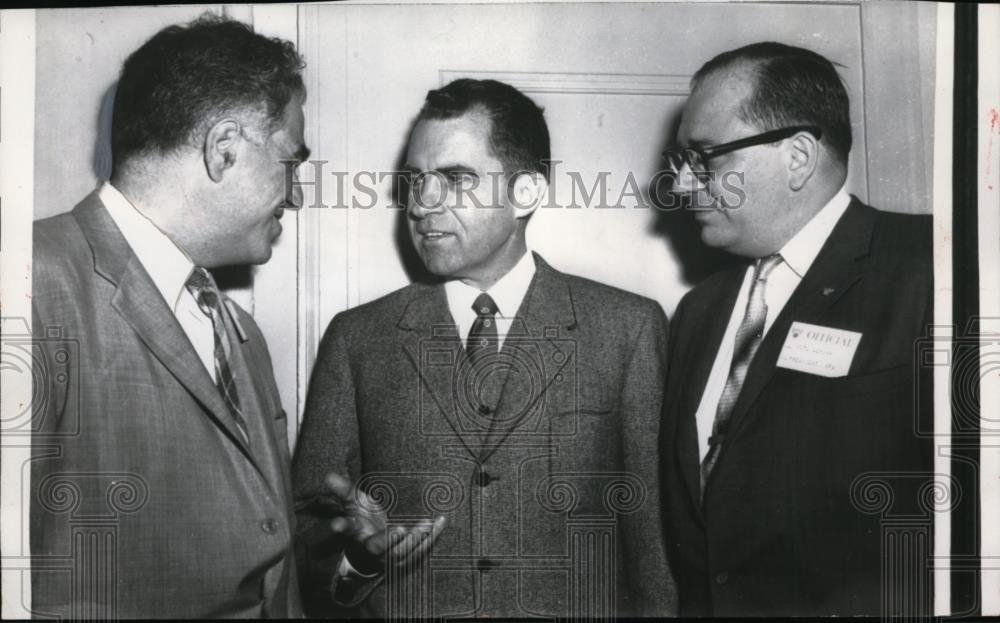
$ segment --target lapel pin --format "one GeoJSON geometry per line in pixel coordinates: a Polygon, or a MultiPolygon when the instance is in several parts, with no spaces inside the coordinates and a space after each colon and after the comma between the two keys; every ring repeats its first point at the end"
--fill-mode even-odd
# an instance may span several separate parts
{"type": "Polygon", "coordinates": [[[828,296],[835,292],[835,288],[829,287],[824,287],[822,291],[823,296],[828,296]]]}

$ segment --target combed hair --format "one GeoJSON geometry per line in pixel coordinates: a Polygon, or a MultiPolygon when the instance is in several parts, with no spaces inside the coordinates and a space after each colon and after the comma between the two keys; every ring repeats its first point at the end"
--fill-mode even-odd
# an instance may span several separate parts
{"type": "Polygon", "coordinates": [[[167,154],[185,145],[196,145],[208,128],[226,115],[262,115],[265,127],[269,127],[282,117],[284,110],[295,94],[305,92],[301,72],[305,64],[290,41],[257,35],[251,27],[238,21],[207,14],[185,25],[172,25],[161,30],[128,57],[123,66],[116,90],[111,134],[113,169],[117,169],[131,157],[150,153],[167,154]]]}
{"type": "Polygon", "coordinates": [[[541,173],[547,180],[549,175],[550,139],[542,108],[517,89],[507,84],[493,80],[464,79],[455,80],[441,88],[429,91],[424,104],[418,116],[418,121],[428,119],[453,119],[471,111],[480,111],[491,120],[490,146],[495,157],[503,164],[505,174],[512,175],[521,172],[541,173]]]}
{"type": "Polygon", "coordinates": [[[796,125],[816,125],[822,129],[822,141],[827,143],[841,161],[847,163],[852,143],[848,94],[842,79],[831,61],[812,51],[775,42],[760,42],[722,53],[709,61],[698,70],[692,79],[692,91],[708,76],[717,71],[745,65],[752,73],[754,85],[752,94],[746,98],[740,110],[740,117],[743,122],[765,131],[796,125]]]}

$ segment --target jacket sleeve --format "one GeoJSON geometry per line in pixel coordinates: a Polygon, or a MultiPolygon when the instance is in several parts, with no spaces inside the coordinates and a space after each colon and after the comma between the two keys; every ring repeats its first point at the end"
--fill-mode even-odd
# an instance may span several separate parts
{"type": "Polygon", "coordinates": [[[345,544],[330,531],[329,523],[340,511],[340,505],[327,491],[324,482],[327,473],[334,472],[356,481],[361,475],[360,446],[354,384],[343,316],[339,315],[333,319],[320,343],[307,397],[303,421],[293,462],[293,488],[298,527],[296,535],[296,552],[304,606],[309,616],[331,616],[351,613],[349,609],[361,604],[382,577],[367,578],[342,572],[342,561],[345,544]]]}
{"type": "Polygon", "coordinates": [[[664,541],[660,490],[658,440],[666,374],[667,341],[668,329],[666,316],[658,304],[651,303],[636,338],[625,376],[621,407],[625,464],[626,470],[642,479],[646,501],[635,513],[622,517],[627,529],[624,556],[631,596],[634,602],[626,608],[635,616],[676,616],[676,590],[667,562],[664,541]]]}

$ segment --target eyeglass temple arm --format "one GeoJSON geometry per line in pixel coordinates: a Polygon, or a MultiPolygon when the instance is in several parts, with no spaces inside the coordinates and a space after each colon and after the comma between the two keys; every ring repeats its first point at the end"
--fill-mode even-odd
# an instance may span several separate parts
{"type": "Polygon", "coordinates": [[[752,146],[766,144],[792,136],[800,132],[807,132],[811,134],[819,141],[822,137],[822,129],[818,126],[794,126],[796,127],[783,128],[770,131],[757,135],[738,140],[711,148],[702,149],[704,157],[709,158],[752,146]]]}

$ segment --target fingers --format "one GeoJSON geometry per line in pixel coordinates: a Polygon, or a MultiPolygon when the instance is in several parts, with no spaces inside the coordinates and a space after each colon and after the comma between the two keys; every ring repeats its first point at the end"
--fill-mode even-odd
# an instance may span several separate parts
{"type": "Polygon", "coordinates": [[[357,540],[363,540],[364,536],[362,527],[354,516],[339,516],[330,521],[330,527],[333,532],[357,540]]]}
{"type": "Polygon", "coordinates": [[[390,536],[390,546],[388,559],[391,563],[399,565],[417,560],[428,553],[446,525],[446,518],[442,514],[433,521],[425,521],[411,528],[404,533],[396,536],[394,541],[390,536]]]}
{"type": "Polygon", "coordinates": [[[362,514],[374,514],[381,513],[383,509],[362,490],[357,487],[350,479],[334,472],[329,472],[325,479],[326,484],[331,493],[339,499],[343,505],[349,509],[355,509],[362,514]]]}
{"type": "Polygon", "coordinates": [[[336,473],[330,472],[326,477],[325,482],[330,491],[340,499],[348,502],[353,501],[354,491],[354,485],[350,480],[336,473]]]}
{"type": "Polygon", "coordinates": [[[408,530],[400,530],[389,535],[389,544],[386,557],[387,564],[397,565],[405,561],[409,554],[412,550],[415,542],[419,541],[419,534],[414,532],[415,528],[408,530]]]}
{"type": "Polygon", "coordinates": [[[402,564],[427,554],[446,525],[446,519],[443,514],[432,520],[427,520],[407,529],[400,526],[385,530],[385,517],[379,505],[370,500],[364,492],[359,490],[350,479],[332,472],[326,475],[325,482],[330,492],[344,503],[347,514],[334,518],[330,523],[330,529],[335,533],[347,536],[363,547],[368,554],[376,558],[389,560],[391,564],[402,564]]]}
{"type": "Polygon", "coordinates": [[[432,524],[426,529],[421,531],[418,541],[413,549],[409,554],[410,560],[415,560],[422,556],[427,555],[446,525],[446,518],[442,515],[436,518],[432,524]]]}
{"type": "Polygon", "coordinates": [[[352,531],[351,521],[345,517],[341,516],[333,519],[330,523],[330,527],[333,532],[340,534],[347,534],[352,531]]]}
{"type": "Polygon", "coordinates": [[[399,535],[403,532],[402,528],[397,527],[390,530],[381,530],[371,535],[365,542],[365,547],[368,552],[377,556],[382,556],[387,550],[389,544],[394,543],[399,539],[399,535]]]}
{"type": "Polygon", "coordinates": [[[359,543],[363,543],[374,535],[381,534],[378,526],[364,517],[360,517],[356,515],[346,515],[337,517],[330,521],[330,529],[335,533],[349,538],[359,543]]]}

